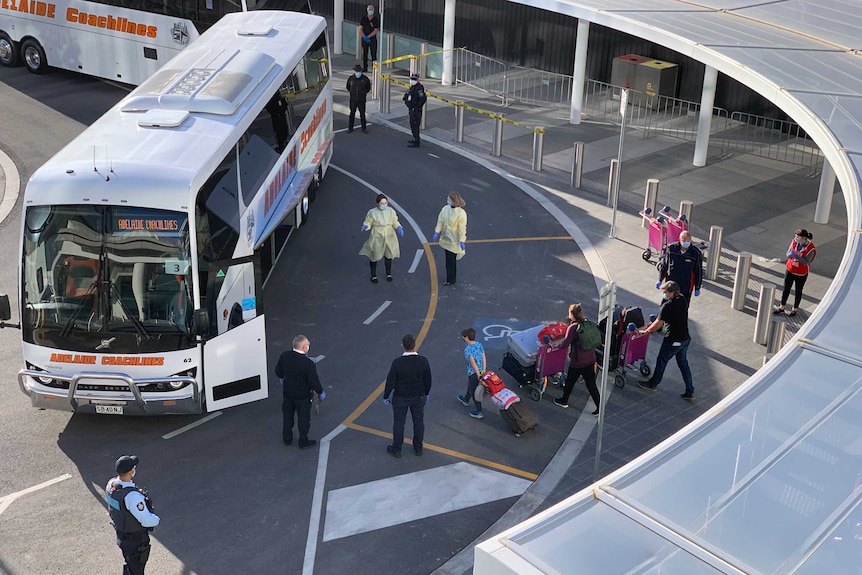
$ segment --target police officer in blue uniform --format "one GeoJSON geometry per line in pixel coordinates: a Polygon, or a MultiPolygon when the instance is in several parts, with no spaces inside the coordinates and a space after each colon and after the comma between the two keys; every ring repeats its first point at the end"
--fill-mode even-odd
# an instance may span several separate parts
{"type": "Polygon", "coordinates": [[[125,561],[123,575],[144,575],[144,569],[151,550],[149,532],[159,524],[160,518],[153,513],[152,503],[147,493],[133,482],[139,458],[133,455],[119,457],[115,466],[118,475],[107,482],[105,493],[109,514],[117,536],[117,542],[125,561]]]}
{"type": "Polygon", "coordinates": [[[408,108],[410,125],[413,138],[408,144],[408,147],[420,147],[420,126],[422,115],[422,110],[427,100],[427,97],[423,86],[419,80],[418,74],[411,74],[410,79],[410,87],[403,97],[403,100],[408,108]]]}

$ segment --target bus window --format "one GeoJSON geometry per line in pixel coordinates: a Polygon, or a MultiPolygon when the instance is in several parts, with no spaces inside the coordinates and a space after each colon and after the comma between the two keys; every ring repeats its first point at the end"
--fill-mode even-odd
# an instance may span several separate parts
{"type": "Polygon", "coordinates": [[[328,81],[328,57],[326,49],[325,36],[321,35],[283,84],[281,92],[292,106],[296,119],[296,125],[302,122],[303,118],[310,112],[312,106],[328,81]]]}

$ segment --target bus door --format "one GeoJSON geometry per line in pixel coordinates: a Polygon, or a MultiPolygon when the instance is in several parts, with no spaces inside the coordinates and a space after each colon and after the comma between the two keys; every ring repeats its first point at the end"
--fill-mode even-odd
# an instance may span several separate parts
{"type": "Polygon", "coordinates": [[[203,347],[203,376],[208,412],[268,398],[266,343],[259,256],[254,255],[209,264],[206,305],[210,315],[210,334],[203,347]]]}

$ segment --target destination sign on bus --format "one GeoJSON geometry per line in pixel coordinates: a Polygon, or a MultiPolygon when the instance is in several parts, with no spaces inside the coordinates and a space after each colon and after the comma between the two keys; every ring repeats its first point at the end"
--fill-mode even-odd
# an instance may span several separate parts
{"type": "Polygon", "coordinates": [[[150,218],[115,218],[114,229],[121,231],[142,231],[165,232],[170,232],[179,230],[180,224],[178,219],[150,218]]]}
{"type": "Polygon", "coordinates": [[[88,365],[96,365],[98,361],[102,365],[127,366],[164,366],[164,356],[151,357],[129,356],[117,356],[105,355],[100,357],[96,355],[73,354],[61,353],[52,353],[50,357],[50,362],[55,363],[81,364],[88,365]]]}

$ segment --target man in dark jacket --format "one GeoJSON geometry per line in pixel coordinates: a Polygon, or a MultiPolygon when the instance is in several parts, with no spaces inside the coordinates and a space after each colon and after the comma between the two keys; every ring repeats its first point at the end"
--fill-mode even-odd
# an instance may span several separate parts
{"type": "Polygon", "coordinates": [[[649,380],[639,382],[639,387],[651,391],[656,391],[658,384],[662,381],[665,369],[670,359],[675,358],[685,385],[685,391],[680,395],[684,399],[692,400],[695,398],[691,372],[687,357],[687,351],[691,341],[688,325],[688,305],[676,282],[671,280],[663,283],[661,287],[664,297],[658,317],[649,325],[639,330],[640,333],[653,333],[667,326],[657,358],[655,367],[649,380]]]}
{"type": "Polygon", "coordinates": [[[418,74],[411,74],[410,79],[410,87],[403,97],[403,100],[408,108],[409,112],[409,118],[413,139],[409,142],[408,147],[420,147],[420,126],[422,115],[422,110],[427,100],[427,97],[423,86],[419,80],[418,74]]]}
{"type": "Polygon", "coordinates": [[[393,428],[393,443],[387,446],[387,452],[396,458],[400,458],[404,436],[404,429],[408,408],[411,412],[413,427],[413,448],[417,457],[422,455],[424,431],[424,407],[428,401],[432,382],[429,361],[415,351],[415,338],[409,334],[402,338],[404,353],[393,361],[386,382],[384,393],[384,404],[392,405],[394,421],[393,428]]]}
{"type": "Polygon", "coordinates": [[[368,77],[363,75],[361,66],[358,64],[354,66],[354,73],[347,80],[346,87],[350,98],[349,102],[350,108],[348,133],[353,131],[356,112],[359,111],[362,132],[367,134],[366,119],[366,101],[367,95],[372,89],[371,83],[368,77]]]}
{"type": "Polygon", "coordinates": [[[679,242],[674,242],[668,246],[666,257],[661,260],[659,267],[660,277],[655,287],[660,288],[663,281],[675,281],[688,306],[690,302],[692,294],[699,297],[703,276],[703,256],[701,251],[691,243],[691,235],[689,231],[682,231],[679,236],[679,242]]]}
{"type": "Polygon", "coordinates": [[[298,447],[302,449],[315,445],[317,441],[308,439],[308,434],[310,427],[310,420],[312,392],[318,393],[321,400],[325,400],[326,395],[322,388],[316,369],[316,365],[307,355],[310,345],[308,338],[303,335],[297,335],[293,340],[293,350],[282,353],[275,367],[275,375],[281,380],[283,388],[283,401],[282,405],[283,419],[283,440],[286,445],[291,445],[293,437],[294,413],[297,417],[299,436],[298,447]]]}
{"type": "Polygon", "coordinates": [[[373,5],[368,5],[366,12],[360,20],[359,27],[362,34],[363,71],[368,73],[368,53],[371,52],[371,56],[372,62],[377,61],[377,36],[380,30],[380,18],[375,12],[373,5]]]}

